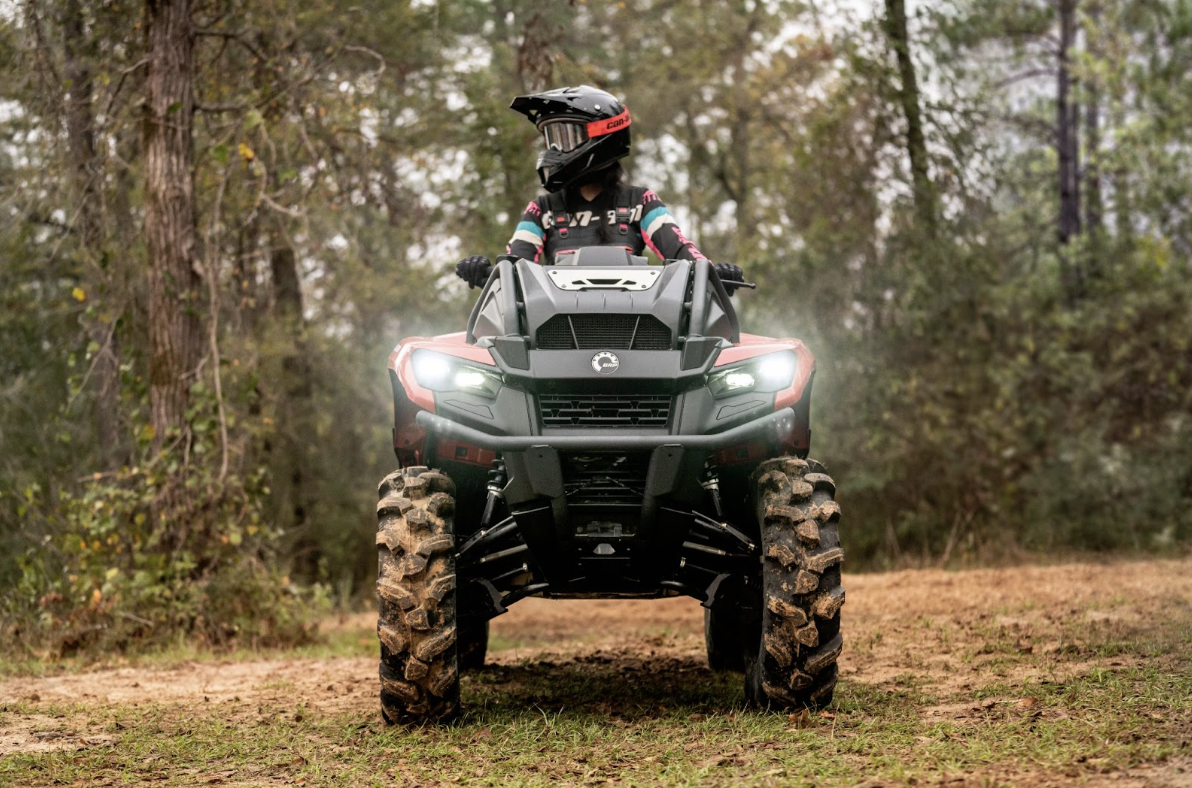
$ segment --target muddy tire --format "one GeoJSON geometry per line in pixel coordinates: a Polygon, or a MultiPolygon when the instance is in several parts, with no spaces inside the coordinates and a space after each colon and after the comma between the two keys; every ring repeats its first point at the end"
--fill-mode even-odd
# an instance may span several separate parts
{"type": "Polygon", "coordinates": [[[752,705],[779,710],[824,707],[831,702],[837,679],[837,660],[842,648],[840,610],[845,598],[841,582],[842,551],[839,539],[839,506],[834,502],[835,486],[820,464],[793,458],[781,458],[763,462],[753,476],[754,498],[763,544],[760,610],[760,644],[747,658],[746,695],[752,705]]]}
{"type": "Polygon", "coordinates": [[[386,476],[379,486],[377,547],[379,616],[381,711],[387,723],[447,722],[459,715],[459,690],[456,617],[456,584],[453,523],[455,486],[445,474],[422,467],[410,467],[386,476]]]}

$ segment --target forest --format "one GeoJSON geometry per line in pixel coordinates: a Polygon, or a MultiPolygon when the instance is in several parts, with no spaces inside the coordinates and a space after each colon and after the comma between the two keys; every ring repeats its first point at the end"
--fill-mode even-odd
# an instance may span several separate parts
{"type": "Polygon", "coordinates": [[[0,622],[7,648],[43,653],[142,648],[183,636],[212,646],[301,642],[315,614],[370,598],[375,573],[375,484],[394,467],[387,355],[401,337],[460,330],[474,295],[453,273],[461,256],[501,253],[526,202],[537,194],[538,132],[507,106],[517,93],[590,83],[622,97],[634,115],[630,179],[655,189],[710,259],[739,264],[758,289],[735,298],[747,331],[801,338],[817,357],[812,452],[838,479],[849,569],[966,566],[1094,553],[1184,554],[1192,536],[1192,9],[1190,0],[806,0],[557,0],[14,0],[0,5],[0,622]]]}

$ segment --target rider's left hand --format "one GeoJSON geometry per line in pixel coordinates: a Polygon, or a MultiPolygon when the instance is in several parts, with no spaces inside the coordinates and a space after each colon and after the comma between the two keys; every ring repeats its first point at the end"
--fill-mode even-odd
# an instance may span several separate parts
{"type": "Polygon", "coordinates": [[[474,255],[461,260],[456,267],[456,274],[469,284],[469,289],[483,286],[487,280],[489,275],[491,264],[487,257],[480,255],[474,255]]]}

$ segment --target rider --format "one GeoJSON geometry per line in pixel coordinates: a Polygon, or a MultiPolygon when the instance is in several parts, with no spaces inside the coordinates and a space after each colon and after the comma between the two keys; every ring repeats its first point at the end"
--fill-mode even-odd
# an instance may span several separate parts
{"type": "MultiPolygon", "coordinates": [[[[505,250],[509,254],[537,262],[553,262],[556,256],[587,246],[617,246],[637,256],[647,245],[662,259],[706,260],[705,256],[687,239],[654,190],[623,184],[624,173],[619,160],[630,152],[630,111],[611,94],[586,85],[515,97],[510,107],[530,119],[544,135],[546,148],[538,158],[537,169],[542,184],[548,193],[530,201],[505,250]]],[[[489,274],[489,261],[483,256],[471,256],[457,264],[456,273],[472,287],[483,285],[489,274]]],[[[722,280],[744,281],[740,266],[719,262],[714,268],[722,280]]]]}

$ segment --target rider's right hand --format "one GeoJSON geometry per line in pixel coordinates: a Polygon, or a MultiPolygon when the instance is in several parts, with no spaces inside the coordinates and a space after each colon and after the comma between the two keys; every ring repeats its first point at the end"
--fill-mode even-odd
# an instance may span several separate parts
{"type": "Polygon", "coordinates": [[[731,297],[735,294],[736,287],[732,283],[744,283],[743,269],[739,266],[729,263],[715,263],[714,268],[716,273],[726,287],[727,294],[731,297]]]}
{"type": "Polygon", "coordinates": [[[731,263],[715,263],[714,267],[717,274],[722,281],[744,282],[743,271],[741,267],[731,263]]]}
{"type": "Polygon", "coordinates": [[[456,275],[468,283],[470,288],[483,286],[488,278],[491,264],[488,258],[482,255],[474,255],[461,260],[456,267],[456,275]]]}

